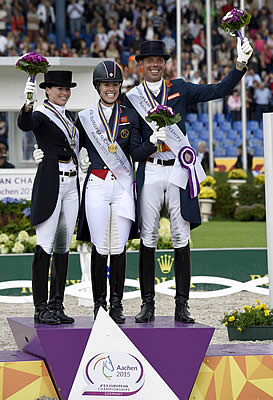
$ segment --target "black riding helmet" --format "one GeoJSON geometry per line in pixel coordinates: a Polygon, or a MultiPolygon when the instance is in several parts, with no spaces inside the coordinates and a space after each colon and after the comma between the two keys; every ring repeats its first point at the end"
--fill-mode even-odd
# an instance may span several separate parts
{"type": "Polygon", "coordinates": [[[101,82],[119,82],[122,84],[123,80],[123,76],[122,71],[120,67],[116,62],[112,61],[102,61],[97,64],[97,65],[94,70],[93,75],[93,84],[96,90],[98,91],[98,83],[101,82]]]}

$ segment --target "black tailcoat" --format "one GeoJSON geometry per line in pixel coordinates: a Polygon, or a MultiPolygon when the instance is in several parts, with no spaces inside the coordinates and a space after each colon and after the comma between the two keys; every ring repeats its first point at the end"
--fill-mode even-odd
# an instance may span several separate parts
{"type": "MultiPolygon", "coordinates": [[[[23,107],[20,112],[18,118],[18,127],[24,131],[32,131],[36,139],[39,148],[44,151],[44,157],[41,163],[39,163],[33,186],[31,204],[31,226],[37,225],[47,220],[53,212],[56,206],[59,190],[59,171],[58,160],[68,162],[73,158],[75,165],[75,169],[77,169],[78,163],[76,154],[70,147],[68,139],[62,130],[49,118],[44,114],[38,111],[30,112],[25,112],[23,107]]],[[[66,115],[72,119],[71,114],[66,110],[66,115]]],[[[79,189],[79,181],[78,183],[78,191],[79,189]]]]}

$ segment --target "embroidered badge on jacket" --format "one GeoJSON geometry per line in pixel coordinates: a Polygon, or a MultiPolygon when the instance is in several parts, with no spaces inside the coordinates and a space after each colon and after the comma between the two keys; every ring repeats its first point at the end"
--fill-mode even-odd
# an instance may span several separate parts
{"type": "Polygon", "coordinates": [[[123,116],[120,118],[120,122],[123,123],[127,123],[128,121],[128,116],[123,116]]]}
{"type": "Polygon", "coordinates": [[[123,138],[123,139],[128,137],[129,135],[129,130],[125,129],[122,130],[120,136],[121,134],[121,138],[123,138]]]}
{"type": "Polygon", "coordinates": [[[168,100],[170,100],[180,96],[180,94],[181,93],[177,92],[173,94],[168,97],[168,100]]]}

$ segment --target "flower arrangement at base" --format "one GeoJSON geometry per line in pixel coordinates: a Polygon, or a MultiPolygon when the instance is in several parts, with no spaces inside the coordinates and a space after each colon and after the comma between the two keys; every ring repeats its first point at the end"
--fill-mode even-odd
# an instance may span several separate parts
{"type": "Polygon", "coordinates": [[[245,180],[247,179],[247,175],[243,169],[234,169],[230,171],[227,178],[230,179],[245,180]]]}
{"type": "Polygon", "coordinates": [[[212,187],[206,186],[204,186],[200,188],[200,192],[198,196],[199,199],[209,199],[216,200],[217,196],[216,192],[212,187]]]}
{"type": "MultiPolygon", "coordinates": [[[[47,59],[39,54],[35,52],[25,53],[21,58],[20,57],[16,63],[16,68],[25,72],[29,75],[30,79],[31,82],[35,82],[35,78],[38,73],[45,73],[47,72],[50,65],[47,59]]],[[[33,96],[33,94],[28,92],[27,96],[28,100],[32,100],[33,96]]]]}
{"type": "Polygon", "coordinates": [[[240,332],[244,332],[247,328],[251,327],[260,326],[269,326],[273,325],[273,309],[269,309],[269,308],[265,303],[261,303],[260,300],[256,300],[255,304],[251,306],[246,305],[243,307],[244,311],[235,310],[230,314],[224,314],[224,318],[221,321],[225,326],[230,327],[235,327],[240,332]]]}
{"type": "Polygon", "coordinates": [[[253,181],[255,185],[261,185],[265,184],[265,178],[264,173],[262,173],[260,174],[256,176],[255,175],[254,181],[253,181]]]}
{"type": "Polygon", "coordinates": [[[214,188],[216,184],[216,180],[211,176],[208,175],[200,184],[201,187],[205,186],[214,188]]]}

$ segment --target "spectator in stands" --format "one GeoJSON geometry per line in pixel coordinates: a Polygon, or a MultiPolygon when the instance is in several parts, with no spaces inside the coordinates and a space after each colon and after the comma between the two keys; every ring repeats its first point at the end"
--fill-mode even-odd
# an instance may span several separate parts
{"type": "Polygon", "coordinates": [[[102,47],[98,34],[97,34],[94,39],[94,40],[91,44],[90,49],[91,57],[99,57],[99,52],[105,50],[102,47]]]}
{"type": "MultiPolygon", "coordinates": [[[[210,169],[209,162],[209,153],[207,150],[207,143],[204,141],[200,141],[198,144],[198,159],[200,162],[206,173],[209,173],[210,169]]],[[[216,164],[214,160],[214,169],[216,166],[216,164]]]]}
{"type": "Polygon", "coordinates": [[[7,143],[8,137],[8,133],[6,121],[5,119],[1,119],[0,122],[0,139],[7,143]]]}
{"type": "Polygon", "coordinates": [[[230,50],[227,45],[227,42],[223,41],[225,42],[221,43],[220,48],[217,50],[216,59],[220,61],[222,67],[223,66],[228,66],[231,59],[230,52],[230,50]]]}
{"type": "Polygon", "coordinates": [[[146,9],[142,8],[144,9],[141,9],[141,13],[136,22],[136,28],[140,31],[142,39],[144,40],[148,25],[148,18],[146,9]]]}
{"type": "MultiPolygon", "coordinates": [[[[236,162],[233,168],[237,169],[241,169],[243,168],[242,153],[242,145],[239,145],[237,148],[238,154],[236,162]]],[[[252,171],[253,155],[249,153],[251,152],[247,152],[247,166],[248,170],[252,171]]]]}
{"type": "Polygon", "coordinates": [[[267,88],[269,87],[265,87],[264,82],[260,82],[257,88],[255,89],[254,94],[255,101],[256,105],[255,110],[255,120],[260,121],[262,117],[262,114],[267,112],[269,111],[269,107],[271,100],[272,96],[271,91],[267,88]]]}
{"type": "Polygon", "coordinates": [[[107,58],[114,58],[114,59],[120,56],[120,55],[115,39],[114,35],[109,41],[105,52],[107,58]]]}
{"type": "Polygon", "coordinates": [[[111,26],[111,28],[108,33],[108,41],[109,41],[114,38],[114,42],[116,42],[119,46],[123,46],[122,45],[124,38],[124,32],[120,29],[118,29],[118,25],[115,23],[114,22],[111,26]]]}
{"type": "Polygon", "coordinates": [[[234,88],[236,89],[233,89],[232,93],[228,98],[228,102],[227,102],[231,116],[232,122],[235,121],[237,121],[241,119],[241,100],[239,96],[238,95],[238,89],[234,88]]]}
{"type": "Polygon", "coordinates": [[[166,51],[169,53],[167,54],[172,54],[175,49],[176,43],[174,39],[171,35],[171,33],[170,29],[166,28],[164,34],[165,32],[165,34],[162,39],[166,46],[166,51]]]}
{"type": "Polygon", "coordinates": [[[11,20],[11,32],[17,31],[23,33],[24,31],[25,20],[22,12],[20,8],[16,7],[14,7],[13,9],[12,7],[11,20]]]}
{"type": "Polygon", "coordinates": [[[261,82],[261,77],[255,71],[253,67],[249,67],[248,71],[246,75],[245,80],[246,87],[253,87],[253,82],[256,81],[259,83],[261,82]]]}
{"type": "Polygon", "coordinates": [[[84,9],[79,0],[70,0],[70,3],[67,7],[67,14],[69,19],[70,31],[71,36],[77,31],[81,31],[82,20],[83,12],[84,14],[84,9]]]}
{"type": "Polygon", "coordinates": [[[37,13],[37,8],[35,5],[31,4],[29,5],[29,9],[27,13],[27,33],[29,37],[30,41],[30,42],[35,43],[38,38],[39,35],[40,21],[39,17],[37,13]]]}
{"type": "Polygon", "coordinates": [[[8,162],[7,159],[8,146],[6,142],[1,138],[0,139],[0,168],[15,168],[15,166],[11,163],[8,162]]]}
{"type": "Polygon", "coordinates": [[[39,17],[40,21],[40,26],[44,28],[46,33],[51,33],[55,31],[55,26],[56,20],[54,7],[52,5],[50,0],[41,0],[41,1],[38,5],[37,9],[37,13],[39,17]]]}
{"type": "Polygon", "coordinates": [[[73,39],[71,41],[71,47],[72,49],[76,49],[77,53],[79,53],[81,49],[82,45],[81,44],[81,40],[82,42],[81,36],[79,31],[75,31],[73,39]]]}
{"type": "Polygon", "coordinates": [[[6,3],[2,0],[0,3],[0,32],[4,32],[6,31],[6,27],[8,20],[8,13],[6,3]]]}
{"type": "Polygon", "coordinates": [[[140,45],[143,40],[140,33],[140,30],[136,28],[134,37],[131,39],[128,45],[129,50],[131,54],[135,54],[137,50],[138,48],[139,50],[140,45]]]}
{"type": "Polygon", "coordinates": [[[8,42],[6,35],[2,32],[0,30],[0,56],[3,56],[7,54],[8,42]]]}

